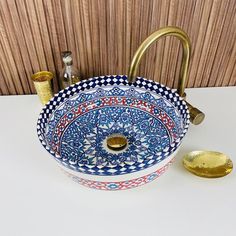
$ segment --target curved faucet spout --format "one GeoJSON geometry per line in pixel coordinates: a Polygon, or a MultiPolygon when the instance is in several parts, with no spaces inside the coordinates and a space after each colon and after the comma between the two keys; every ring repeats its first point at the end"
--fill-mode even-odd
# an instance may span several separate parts
{"type": "Polygon", "coordinates": [[[151,45],[162,37],[165,36],[174,36],[178,38],[181,42],[183,47],[183,51],[182,64],[180,74],[178,87],[177,92],[178,92],[180,96],[184,96],[184,90],[186,82],[190,56],[190,41],[188,35],[183,31],[177,27],[165,27],[153,33],[143,41],[143,42],[139,47],[136,52],[133,58],[129,69],[128,76],[128,81],[132,83],[135,82],[138,67],[143,56],[146,51],[151,45]]]}
{"type": "MultiPolygon", "coordinates": [[[[144,40],[137,50],[131,62],[131,63],[128,74],[128,81],[132,83],[136,81],[136,76],[138,67],[143,56],[146,51],[151,45],[162,37],[165,36],[173,36],[177,37],[181,41],[183,49],[182,63],[180,73],[177,91],[180,96],[185,98],[186,94],[184,92],[187,81],[187,76],[190,57],[190,41],[188,35],[178,27],[164,27],[153,33],[144,40]]],[[[193,124],[200,124],[203,120],[205,116],[202,112],[188,103],[187,103],[189,108],[190,114],[190,119],[193,124]]]]}

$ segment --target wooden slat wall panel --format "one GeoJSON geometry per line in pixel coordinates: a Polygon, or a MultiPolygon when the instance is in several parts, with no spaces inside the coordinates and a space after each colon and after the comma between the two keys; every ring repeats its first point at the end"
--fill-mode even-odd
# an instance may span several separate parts
{"type": "MultiPolygon", "coordinates": [[[[34,87],[30,79],[31,74],[40,70],[48,70],[53,72],[57,77],[53,80],[55,91],[58,91],[58,78],[62,65],[60,52],[64,50],[72,50],[74,59],[74,63],[79,69],[83,78],[99,75],[110,74],[123,74],[127,73],[128,66],[135,51],[143,40],[151,33],[160,28],[168,25],[179,26],[188,33],[192,42],[192,54],[189,73],[188,87],[227,86],[236,85],[236,0],[0,0],[0,95],[13,94],[26,94],[35,93],[34,87]]],[[[176,87],[180,69],[182,50],[179,41],[174,38],[168,37],[161,40],[149,49],[140,65],[139,74],[172,87],[176,87]]]]}

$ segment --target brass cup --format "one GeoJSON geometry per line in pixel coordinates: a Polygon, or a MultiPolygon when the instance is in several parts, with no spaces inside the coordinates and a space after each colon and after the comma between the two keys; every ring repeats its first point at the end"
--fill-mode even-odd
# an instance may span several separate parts
{"type": "Polygon", "coordinates": [[[44,105],[53,97],[53,93],[51,83],[52,78],[53,80],[53,75],[51,72],[45,71],[41,71],[32,75],[31,78],[33,82],[37,93],[39,97],[42,104],[44,105]]]}

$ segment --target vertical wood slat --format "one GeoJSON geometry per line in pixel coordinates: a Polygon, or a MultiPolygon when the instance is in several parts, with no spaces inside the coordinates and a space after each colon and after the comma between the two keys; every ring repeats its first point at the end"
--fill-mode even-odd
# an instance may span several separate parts
{"type": "MultiPolygon", "coordinates": [[[[154,76],[154,80],[161,82],[159,83],[164,83],[162,75],[163,63],[162,64],[163,58],[166,52],[164,49],[165,49],[165,45],[166,39],[162,39],[157,43],[156,52],[156,57],[154,62],[153,60],[153,64],[157,65],[155,68],[154,76]]],[[[160,5],[155,7],[161,7],[160,12],[160,20],[159,27],[157,28],[163,27],[168,25],[168,19],[170,4],[170,0],[166,0],[168,1],[161,1],[160,5]]],[[[164,66],[166,66],[165,64],[164,66]]]]}
{"type": "MultiPolygon", "coordinates": [[[[1,32],[2,37],[1,38],[1,42],[3,49],[5,53],[2,55],[5,56],[1,58],[1,63],[5,66],[0,68],[7,68],[7,71],[4,72],[8,73],[8,76],[11,72],[11,84],[16,88],[16,92],[19,94],[23,94],[27,92],[24,83],[22,83],[22,76],[21,71],[25,72],[22,61],[20,57],[20,54],[16,37],[14,34],[10,33],[11,30],[16,31],[13,27],[12,18],[10,14],[9,7],[6,3],[5,1],[0,1],[1,25],[2,25],[1,32]],[[17,80],[17,82],[14,81],[17,80]]],[[[27,81],[24,82],[27,84],[27,81]]]]}
{"type": "MultiPolygon", "coordinates": [[[[226,37],[221,37],[221,41],[224,42],[219,45],[223,48],[222,49],[218,51],[222,51],[224,52],[223,56],[219,55],[218,58],[217,63],[219,60],[219,64],[215,63],[216,67],[215,74],[213,72],[213,76],[216,78],[214,86],[220,86],[235,85],[235,77],[236,75],[233,75],[232,72],[235,67],[236,61],[236,43],[235,45],[236,37],[236,31],[235,33],[236,25],[236,17],[233,16],[235,15],[229,14],[228,17],[228,21],[232,23],[226,25],[229,27],[225,27],[223,35],[227,34],[231,35],[231,37],[225,38],[226,37]]],[[[229,7],[230,11],[235,12],[236,10],[236,4],[232,4],[232,2],[231,1],[231,6],[229,7]]],[[[213,82],[212,80],[209,80],[209,85],[211,86],[213,82]]]]}
{"type": "MultiPolygon", "coordinates": [[[[79,69],[83,78],[107,74],[126,74],[132,57],[135,51],[143,40],[150,34],[161,27],[171,25],[181,27],[189,34],[192,44],[192,54],[189,72],[188,87],[223,86],[236,85],[236,0],[114,0],[14,0],[10,1],[0,0],[0,95],[36,93],[30,78],[32,73],[41,70],[49,70],[55,73],[54,86],[56,92],[58,88],[58,79],[59,73],[62,68],[61,51],[70,49],[73,53],[74,63],[79,69]]],[[[139,74],[172,87],[177,86],[182,54],[182,49],[178,40],[171,37],[166,37],[150,47],[140,65],[139,74]]]]}
{"type": "Polygon", "coordinates": [[[204,70],[206,66],[209,67],[210,65],[209,61],[207,60],[208,58],[209,53],[211,53],[211,56],[214,56],[214,42],[216,42],[218,37],[218,34],[214,34],[216,28],[217,22],[219,19],[222,21],[221,17],[223,16],[221,14],[220,16],[221,3],[223,3],[223,1],[214,1],[212,6],[211,9],[211,13],[209,17],[209,23],[206,29],[206,31],[205,38],[201,55],[201,59],[202,58],[199,63],[199,68],[201,68],[201,70],[198,69],[198,74],[197,72],[195,83],[194,83],[196,87],[199,87],[204,79],[204,70]]]}

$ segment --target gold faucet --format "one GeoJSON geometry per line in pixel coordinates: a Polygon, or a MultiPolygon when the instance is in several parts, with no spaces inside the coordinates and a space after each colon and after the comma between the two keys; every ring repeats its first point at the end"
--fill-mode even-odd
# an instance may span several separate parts
{"type": "MultiPolygon", "coordinates": [[[[183,53],[182,62],[177,92],[181,97],[186,98],[186,96],[185,92],[184,92],[187,80],[187,75],[190,57],[190,41],[188,35],[178,27],[164,27],[153,33],[144,40],[137,50],[131,62],[131,63],[128,74],[128,81],[132,83],[135,82],[136,78],[137,70],[141,60],[144,54],[150,45],[159,39],[163,36],[173,36],[177,37],[181,41],[183,48],[183,53]]],[[[190,120],[193,124],[197,125],[201,123],[204,119],[205,116],[204,113],[197,109],[187,102],[186,102],[188,106],[190,114],[190,120]]]]}

